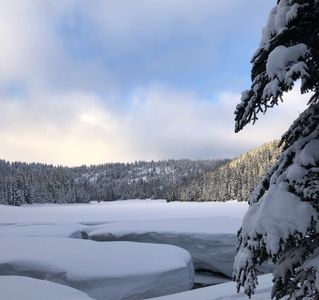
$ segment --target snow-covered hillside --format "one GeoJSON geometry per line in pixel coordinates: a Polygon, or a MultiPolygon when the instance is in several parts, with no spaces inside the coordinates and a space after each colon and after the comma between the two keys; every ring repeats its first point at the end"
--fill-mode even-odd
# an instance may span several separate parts
{"type": "Polygon", "coordinates": [[[151,198],[158,199],[163,198],[176,200],[177,190],[180,185],[188,182],[193,178],[202,173],[215,169],[228,160],[199,160],[193,161],[185,159],[186,160],[167,160],[155,162],[150,162],[140,161],[133,163],[111,163],[99,165],[75,167],[73,168],[32,163],[32,164],[17,162],[11,163],[0,159],[0,203],[4,204],[15,205],[38,203],[87,203],[92,200],[107,201],[122,199],[143,198],[141,199],[151,198]]]}

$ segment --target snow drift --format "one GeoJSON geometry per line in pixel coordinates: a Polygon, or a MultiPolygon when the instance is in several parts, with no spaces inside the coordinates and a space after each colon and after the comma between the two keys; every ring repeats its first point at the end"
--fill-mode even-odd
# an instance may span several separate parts
{"type": "Polygon", "coordinates": [[[236,237],[236,231],[242,221],[238,218],[218,217],[220,218],[205,218],[183,219],[144,221],[116,222],[98,226],[87,227],[82,232],[82,237],[98,241],[129,241],[175,245],[185,249],[191,253],[194,265],[196,269],[202,269],[211,271],[215,273],[221,273],[228,277],[232,277],[233,261],[235,255],[236,237]]]}
{"type": "MultiPolygon", "coordinates": [[[[156,298],[152,298],[152,300],[201,300],[246,300],[249,298],[243,293],[236,293],[236,287],[234,282],[225,283],[216,285],[209,287],[197,289],[189,291],[161,297],[156,298]]],[[[258,276],[259,285],[254,294],[251,298],[253,300],[267,300],[271,299],[272,277],[270,274],[258,276]]]]}
{"type": "Polygon", "coordinates": [[[10,300],[23,300],[27,299],[34,300],[92,300],[94,299],[84,293],[72,288],[62,285],[43,280],[40,280],[28,277],[18,276],[0,276],[0,283],[1,299],[10,300]]]}
{"type": "Polygon", "coordinates": [[[194,272],[190,254],[183,249],[169,245],[160,245],[126,242],[98,243],[93,241],[58,238],[23,238],[1,238],[0,265],[0,275],[19,275],[47,280],[69,286],[84,292],[93,298],[100,300],[133,299],[140,299],[164,295],[188,290],[192,287],[194,279],[194,272]]]}

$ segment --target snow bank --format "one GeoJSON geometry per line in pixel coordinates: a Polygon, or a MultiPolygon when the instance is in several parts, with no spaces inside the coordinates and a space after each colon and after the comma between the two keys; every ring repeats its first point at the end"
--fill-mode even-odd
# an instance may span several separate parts
{"type": "Polygon", "coordinates": [[[0,237],[54,237],[77,238],[82,238],[80,233],[86,226],[79,224],[39,224],[35,225],[31,224],[16,224],[14,225],[0,225],[0,237]]]}
{"type": "Polygon", "coordinates": [[[129,200],[90,204],[60,205],[37,205],[18,207],[0,206],[0,237],[26,237],[30,236],[55,237],[80,237],[80,232],[91,233],[90,238],[98,240],[122,240],[176,245],[188,250],[192,255],[196,268],[205,269],[224,274],[229,277],[232,273],[233,258],[235,254],[236,232],[240,227],[241,219],[248,207],[247,202],[207,202],[199,203],[173,202],[167,203],[163,201],[143,200],[129,200]],[[102,224],[100,227],[91,225],[102,224]],[[97,230],[102,230],[101,235],[97,230]]]}
{"type": "Polygon", "coordinates": [[[188,290],[193,286],[194,272],[190,254],[183,249],[174,246],[124,242],[100,243],[84,240],[57,238],[34,238],[1,238],[0,265],[0,275],[19,275],[48,280],[75,288],[84,292],[93,298],[100,300],[133,299],[139,299],[169,294],[188,290]]]}
{"type": "MultiPolygon", "coordinates": [[[[236,293],[236,286],[234,282],[226,283],[204,288],[202,288],[185,292],[156,298],[152,298],[152,300],[201,300],[247,300],[248,296],[241,293],[236,293]]],[[[267,300],[271,299],[272,278],[272,274],[266,274],[258,277],[259,286],[256,290],[254,295],[252,295],[251,299],[256,300],[267,300]]]]}
{"type": "Polygon", "coordinates": [[[197,203],[175,202],[167,203],[163,201],[145,200],[128,200],[89,204],[59,205],[35,205],[19,207],[0,206],[0,237],[66,237],[81,238],[81,232],[92,234],[89,238],[96,239],[93,235],[98,234],[98,230],[102,230],[100,239],[116,241],[133,241],[174,245],[179,246],[191,252],[196,268],[209,270],[231,276],[233,260],[235,254],[236,232],[240,227],[241,219],[248,207],[247,202],[209,202],[197,203]]]}
{"type": "Polygon", "coordinates": [[[190,252],[196,269],[202,269],[209,270],[216,273],[221,273],[228,277],[232,277],[233,267],[233,260],[235,255],[236,239],[236,233],[241,223],[241,218],[220,217],[218,218],[198,218],[148,221],[140,221],[120,222],[97,226],[87,227],[82,233],[83,237],[98,241],[131,241],[152,243],[169,244],[175,245],[183,248],[190,252]]]}
{"type": "Polygon", "coordinates": [[[62,285],[43,280],[40,280],[27,277],[19,276],[0,276],[0,283],[1,299],[10,300],[26,300],[24,299],[36,300],[94,300],[91,298],[87,295],[75,289],[62,285]]]}

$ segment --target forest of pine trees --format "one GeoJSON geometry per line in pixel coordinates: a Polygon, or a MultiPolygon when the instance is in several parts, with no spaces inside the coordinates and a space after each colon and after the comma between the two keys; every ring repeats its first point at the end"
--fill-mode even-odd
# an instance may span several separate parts
{"type": "Polygon", "coordinates": [[[250,194],[260,179],[275,162],[280,152],[278,145],[279,141],[272,141],[254,149],[228,162],[215,170],[204,173],[199,176],[186,185],[180,188],[179,199],[185,201],[226,201],[230,200],[247,201],[250,194]]]}
{"type": "Polygon", "coordinates": [[[246,201],[249,194],[259,179],[274,162],[278,154],[277,142],[273,141],[248,152],[233,160],[171,160],[155,162],[114,163],[92,166],[84,166],[72,168],[40,164],[30,164],[18,162],[10,163],[0,159],[0,203],[4,204],[15,205],[38,203],[86,203],[92,201],[111,201],[121,199],[166,199],[170,201],[225,201],[233,199],[246,201]]]}
{"type": "Polygon", "coordinates": [[[31,164],[16,162],[11,163],[0,159],[0,203],[18,206],[22,204],[43,203],[86,203],[90,201],[109,201],[121,199],[145,199],[149,198],[162,199],[172,199],[177,200],[176,187],[189,181],[200,174],[214,169],[225,163],[228,160],[200,160],[196,161],[184,160],[171,160],[155,162],[145,162],[141,161],[133,163],[114,163],[92,166],[84,166],[72,168],[40,164],[31,164]]]}

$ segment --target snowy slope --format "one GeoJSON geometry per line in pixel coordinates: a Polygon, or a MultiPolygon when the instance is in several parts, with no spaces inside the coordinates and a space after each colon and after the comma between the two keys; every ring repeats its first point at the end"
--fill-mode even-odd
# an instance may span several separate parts
{"type": "Polygon", "coordinates": [[[0,275],[21,275],[56,282],[81,290],[96,300],[139,299],[169,294],[188,290],[193,286],[194,272],[191,258],[188,252],[178,247],[167,245],[159,245],[125,242],[101,243],[85,240],[58,238],[1,238],[0,265],[0,275]]]}

